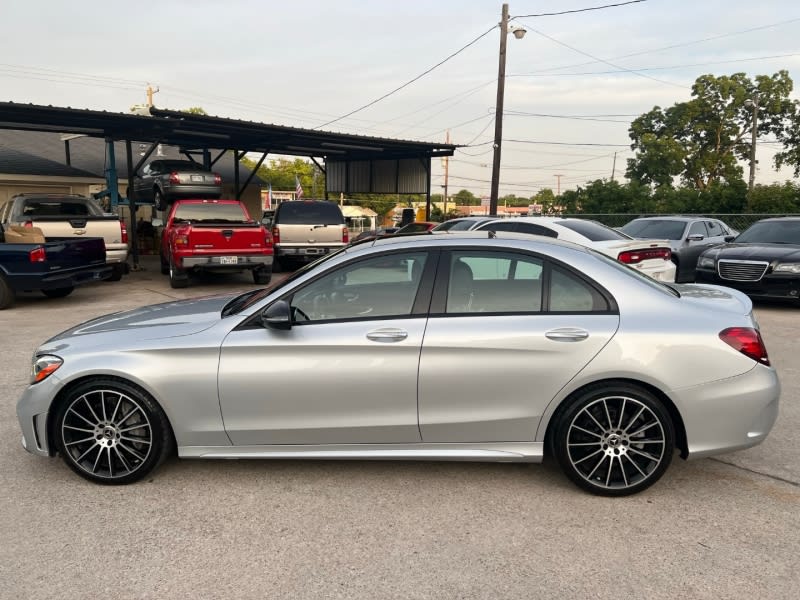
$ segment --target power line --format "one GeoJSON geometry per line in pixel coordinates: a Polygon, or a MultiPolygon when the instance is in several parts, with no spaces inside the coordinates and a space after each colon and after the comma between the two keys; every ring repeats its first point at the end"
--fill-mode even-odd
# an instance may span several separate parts
{"type": "MultiPolygon", "coordinates": [[[[560,115],[537,113],[532,113],[517,111],[504,111],[504,117],[510,116],[521,117],[531,117],[550,118],[574,120],[587,121],[604,122],[629,124],[631,122],[621,120],[598,118],[587,116],[580,116],[560,115]]],[[[638,117],[639,115],[632,115],[638,117]]]]}
{"type": "Polygon", "coordinates": [[[555,43],[565,47],[575,52],[588,57],[596,61],[601,62],[617,69],[619,69],[644,78],[664,84],[685,89],[687,86],[663,80],[629,69],[622,67],[607,60],[599,58],[593,55],[567,44],[529,26],[529,30],[555,43]]]}
{"type": "Polygon", "coordinates": [[[614,4],[610,4],[579,9],[569,10],[557,12],[532,14],[528,15],[522,15],[511,17],[511,19],[533,17],[557,16],[561,15],[579,13],[593,11],[639,3],[647,1],[648,0],[631,0],[629,1],[614,4]]]}
{"type": "Polygon", "coordinates": [[[546,141],[529,140],[509,139],[505,139],[504,142],[508,142],[528,144],[558,145],[573,146],[589,146],[612,147],[622,147],[629,148],[630,144],[619,144],[597,143],[572,143],[568,142],[546,141]]]}
{"type": "Polygon", "coordinates": [[[318,129],[325,127],[359,112],[381,101],[410,85],[420,79],[459,54],[468,48],[493,31],[498,26],[494,25],[493,26],[470,42],[435,65],[398,87],[378,98],[342,116],[324,123],[312,129],[318,129]]]}
{"type": "MultiPolygon", "coordinates": [[[[735,31],[699,39],[641,51],[622,55],[612,56],[609,60],[615,60],[629,58],[673,49],[717,40],[771,28],[800,21],[800,17],[792,19],[747,29],[735,31]]],[[[590,65],[600,61],[593,60],[588,62],[552,67],[538,71],[540,73],[590,65]]]]}

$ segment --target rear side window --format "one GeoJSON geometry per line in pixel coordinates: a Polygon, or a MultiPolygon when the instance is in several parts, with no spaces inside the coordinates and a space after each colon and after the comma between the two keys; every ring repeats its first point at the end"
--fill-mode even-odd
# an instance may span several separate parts
{"type": "Polygon", "coordinates": [[[610,309],[607,301],[600,293],[587,283],[563,269],[554,266],[551,273],[550,290],[550,312],[604,312],[610,309]]]}
{"type": "Polygon", "coordinates": [[[287,201],[279,205],[276,212],[274,221],[275,225],[285,224],[314,225],[339,225],[344,224],[344,218],[339,207],[335,204],[329,202],[313,201],[287,201]]]}

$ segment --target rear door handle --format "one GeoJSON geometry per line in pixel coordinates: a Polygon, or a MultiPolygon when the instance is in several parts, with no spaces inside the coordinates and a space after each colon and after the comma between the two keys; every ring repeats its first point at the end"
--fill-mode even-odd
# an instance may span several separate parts
{"type": "Polygon", "coordinates": [[[560,328],[548,331],[544,334],[547,338],[555,341],[566,342],[573,342],[585,340],[589,337],[589,332],[579,328],[568,328],[560,328]]]}
{"type": "Polygon", "coordinates": [[[396,342],[404,340],[408,337],[408,332],[402,329],[390,328],[384,328],[371,331],[366,334],[367,338],[373,341],[387,343],[396,342]]]}

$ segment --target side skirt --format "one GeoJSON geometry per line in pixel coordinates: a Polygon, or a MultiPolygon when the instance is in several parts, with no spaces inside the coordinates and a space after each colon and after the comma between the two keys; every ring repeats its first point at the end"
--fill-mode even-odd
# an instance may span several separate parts
{"type": "Polygon", "coordinates": [[[456,443],[430,444],[394,444],[302,445],[228,446],[184,446],[178,448],[178,455],[182,458],[261,459],[310,459],[345,460],[420,460],[443,461],[500,462],[542,462],[544,446],[541,442],[511,442],[505,443],[464,444],[456,443]]]}

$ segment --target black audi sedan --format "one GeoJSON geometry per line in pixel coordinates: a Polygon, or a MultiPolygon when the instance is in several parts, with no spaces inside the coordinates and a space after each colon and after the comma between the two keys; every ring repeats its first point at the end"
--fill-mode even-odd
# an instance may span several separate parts
{"type": "Polygon", "coordinates": [[[695,280],[699,283],[712,283],[737,289],[754,298],[800,299],[800,217],[780,217],[760,220],[752,225],[730,243],[710,248],[699,256],[695,280]]]}

